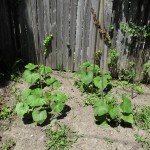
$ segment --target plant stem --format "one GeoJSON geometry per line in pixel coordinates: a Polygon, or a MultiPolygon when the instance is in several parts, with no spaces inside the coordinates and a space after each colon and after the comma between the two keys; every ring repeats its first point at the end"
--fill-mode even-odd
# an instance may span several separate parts
{"type": "Polygon", "coordinates": [[[102,31],[103,29],[102,38],[102,66],[101,64],[102,68],[102,90],[101,93],[103,98],[103,94],[104,82],[103,74],[104,66],[104,0],[102,0],[102,17],[103,15],[102,20],[102,31]]]}

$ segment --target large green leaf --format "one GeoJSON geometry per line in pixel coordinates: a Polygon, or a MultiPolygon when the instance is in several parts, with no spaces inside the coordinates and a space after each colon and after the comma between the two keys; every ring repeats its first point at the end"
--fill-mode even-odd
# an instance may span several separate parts
{"type": "Polygon", "coordinates": [[[93,71],[93,68],[96,73],[100,72],[100,69],[98,65],[95,65],[95,68],[93,64],[91,64],[88,68],[87,66],[87,70],[92,71],[93,71]]]}
{"type": "Polygon", "coordinates": [[[122,113],[121,118],[124,122],[130,123],[133,124],[134,122],[133,115],[132,114],[122,113]]]}
{"type": "Polygon", "coordinates": [[[46,79],[46,84],[50,86],[51,85],[58,87],[60,87],[61,83],[60,85],[60,82],[53,77],[46,79]]]}
{"type": "Polygon", "coordinates": [[[24,90],[21,94],[21,99],[23,100],[27,99],[31,92],[31,89],[28,89],[24,90]]]}
{"type": "MultiPolygon", "coordinates": [[[[100,77],[98,76],[94,78],[94,84],[97,88],[102,89],[102,77],[100,77]]],[[[108,83],[107,79],[105,78],[103,78],[103,88],[106,88],[108,83]]]]}
{"type": "Polygon", "coordinates": [[[37,110],[33,110],[32,115],[33,120],[39,124],[45,123],[44,122],[47,118],[47,114],[46,110],[41,111],[37,110]]]}
{"type": "Polygon", "coordinates": [[[68,97],[63,93],[59,91],[54,91],[50,94],[52,95],[50,96],[52,100],[58,102],[56,101],[61,102],[63,103],[67,101],[68,97]]]}
{"type": "Polygon", "coordinates": [[[47,74],[45,75],[52,73],[52,69],[49,67],[45,66],[41,65],[43,66],[40,66],[40,72],[42,75],[47,74]]]}
{"type": "Polygon", "coordinates": [[[39,66],[37,65],[35,65],[31,63],[29,63],[29,64],[25,66],[25,68],[31,70],[29,71],[33,70],[39,66]]]}
{"type": "Polygon", "coordinates": [[[80,79],[84,84],[88,85],[92,82],[93,78],[93,72],[86,72],[88,73],[85,72],[81,74],[80,79]]]}
{"type": "Polygon", "coordinates": [[[104,128],[109,127],[108,123],[107,122],[107,114],[103,114],[105,115],[99,116],[94,117],[96,118],[97,122],[99,125],[99,126],[104,128]]]}
{"type": "Polygon", "coordinates": [[[33,84],[34,83],[39,79],[40,79],[40,74],[38,73],[32,73],[31,71],[27,70],[23,73],[23,77],[25,81],[29,84],[33,84]]]}
{"type": "Polygon", "coordinates": [[[36,98],[36,100],[35,98],[33,102],[32,100],[32,104],[31,102],[30,106],[35,107],[37,107],[42,106],[47,104],[47,99],[45,98],[36,98]]]}
{"type": "Polygon", "coordinates": [[[28,112],[29,108],[29,106],[25,105],[21,102],[16,105],[16,109],[15,109],[17,113],[18,116],[22,118],[23,118],[24,114],[26,114],[28,112]]]}
{"type": "Polygon", "coordinates": [[[58,113],[60,113],[63,109],[65,105],[66,104],[59,102],[58,104],[57,102],[51,105],[51,110],[52,108],[53,112],[58,113]]]}
{"type": "Polygon", "coordinates": [[[95,115],[98,116],[102,116],[108,113],[109,109],[108,105],[101,100],[97,102],[94,106],[95,115]]]}
{"type": "Polygon", "coordinates": [[[42,97],[43,89],[39,88],[37,88],[33,90],[32,89],[31,94],[37,96],[38,97],[42,97]]]}
{"type": "Polygon", "coordinates": [[[109,111],[109,113],[112,119],[114,119],[118,116],[119,112],[119,110],[117,106],[114,107],[114,108],[109,111]]]}
{"type": "Polygon", "coordinates": [[[131,101],[130,100],[127,96],[123,95],[122,96],[123,101],[120,105],[121,110],[122,108],[123,113],[132,113],[131,101]]]}
{"type": "Polygon", "coordinates": [[[90,66],[92,64],[88,61],[86,62],[85,62],[79,66],[81,67],[79,68],[86,68],[90,66]]]}
{"type": "Polygon", "coordinates": [[[35,100],[36,98],[37,100],[37,96],[35,95],[29,95],[28,97],[24,102],[26,105],[31,106],[32,104],[35,100]]]}

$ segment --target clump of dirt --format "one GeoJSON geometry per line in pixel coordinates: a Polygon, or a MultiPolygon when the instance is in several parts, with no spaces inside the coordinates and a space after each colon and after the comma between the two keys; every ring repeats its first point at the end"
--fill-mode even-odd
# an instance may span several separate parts
{"type": "MultiPolygon", "coordinates": [[[[67,103],[66,114],[59,118],[60,122],[70,127],[73,131],[77,131],[79,137],[77,143],[74,144],[72,149],[75,150],[132,150],[142,150],[141,146],[135,141],[134,135],[138,132],[138,129],[135,125],[131,128],[124,128],[120,126],[115,128],[110,127],[106,128],[101,128],[95,123],[95,119],[94,114],[92,107],[89,106],[83,107],[85,97],[86,95],[79,92],[79,90],[74,86],[74,82],[72,77],[72,73],[58,72],[54,71],[52,75],[56,77],[60,81],[62,82],[62,86],[59,89],[67,95],[69,96],[69,100],[67,103]]],[[[2,134],[2,139],[13,138],[16,143],[14,150],[45,150],[45,143],[46,139],[45,132],[47,125],[41,127],[34,124],[25,124],[22,120],[17,117],[10,125],[10,130],[4,131],[2,134]]],[[[150,98],[150,89],[145,86],[145,93],[142,95],[138,95],[133,99],[133,103],[137,105],[149,104],[150,98]]],[[[27,86],[24,84],[17,84],[16,86],[22,91],[27,86]]],[[[12,101],[14,100],[12,95],[8,91],[8,98],[12,101]]],[[[146,131],[140,130],[141,133],[145,134],[146,131]]],[[[121,88],[119,92],[124,92],[121,88]]],[[[7,99],[7,97],[4,98],[7,99]]]]}

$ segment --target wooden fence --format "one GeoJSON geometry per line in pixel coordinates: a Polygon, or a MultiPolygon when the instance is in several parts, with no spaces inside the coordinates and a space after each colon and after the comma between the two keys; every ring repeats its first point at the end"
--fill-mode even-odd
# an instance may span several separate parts
{"type": "MultiPolygon", "coordinates": [[[[37,62],[36,55],[42,63],[43,49],[43,41],[49,34],[53,34],[54,38],[53,37],[52,44],[48,51],[48,56],[46,60],[47,65],[51,66],[53,69],[57,69],[63,66],[64,69],[74,71],[78,70],[80,64],[88,60],[93,62],[94,54],[94,50],[102,49],[103,47],[102,40],[99,34],[97,34],[96,28],[94,23],[93,16],[91,12],[91,8],[93,9],[100,24],[104,21],[105,30],[109,31],[110,25],[113,25],[113,31],[111,34],[111,47],[116,48],[120,55],[118,63],[118,68],[121,69],[127,66],[128,62],[133,60],[137,63],[136,67],[138,72],[141,72],[144,63],[150,59],[149,51],[150,47],[149,37],[146,42],[139,47],[137,53],[137,46],[133,46],[131,54],[131,41],[129,36],[121,31],[120,26],[121,22],[127,23],[131,21],[138,25],[150,25],[150,0],[104,0],[104,15],[102,9],[102,0],[20,0],[14,9],[15,13],[16,30],[15,35],[19,40],[18,40],[20,47],[17,49],[20,49],[22,57],[26,60],[32,62],[37,62]]],[[[107,69],[107,58],[110,46],[109,48],[105,43],[104,48],[104,68],[107,69]]],[[[133,44],[137,45],[139,44],[138,40],[133,44]]]]}

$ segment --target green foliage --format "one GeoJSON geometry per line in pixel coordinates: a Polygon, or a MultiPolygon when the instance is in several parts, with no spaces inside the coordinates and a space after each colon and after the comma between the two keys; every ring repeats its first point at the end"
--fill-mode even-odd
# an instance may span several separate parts
{"type": "Polygon", "coordinates": [[[110,51],[108,55],[108,67],[109,65],[110,69],[115,69],[113,68],[117,66],[117,62],[119,57],[119,54],[115,48],[110,48],[110,51]]]}
{"type": "Polygon", "coordinates": [[[58,86],[56,87],[60,86],[60,82],[53,78],[48,75],[52,73],[52,69],[49,67],[41,65],[35,65],[30,63],[24,67],[26,68],[26,69],[23,74],[23,79],[29,84],[27,85],[31,85],[31,86],[35,84],[36,85],[40,85],[45,83],[48,86],[58,86]]]}
{"type": "Polygon", "coordinates": [[[98,92],[98,91],[102,90],[102,77],[103,79],[103,88],[106,89],[111,80],[111,75],[110,77],[109,73],[104,72],[103,75],[100,71],[100,69],[96,64],[95,66],[89,62],[86,62],[82,64],[81,63],[80,70],[74,74],[76,78],[75,77],[75,82],[77,86],[81,89],[82,92],[87,92],[91,91],[93,84],[94,86],[94,90],[98,92]]]}
{"type": "Polygon", "coordinates": [[[147,38],[149,35],[150,37],[150,27],[145,25],[146,26],[138,26],[133,23],[134,22],[130,22],[127,24],[128,23],[124,23],[122,22],[120,26],[120,27],[122,30],[123,31],[127,33],[130,33],[128,34],[132,37],[137,37],[144,36],[142,37],[147,38]]]}
{"type": "Polygon", "coordinates": [[[139,94],[143,94],[144,92],[144,87],[139,83],[135,83],[137,84],[130,83],[127,81],[121,81],[115,80],[113,81],[112,82],[112,86],[115,87],[120,86],[124,89],[132,89],[139,94]]]}
{"type": "Polygon", "coordinates": [[[142,147],[146,150],[150,150],[150,138],[147,136],[142,135],[138,134],[135,134],[136,141],[141,144],[142,147]]]}
{"type": "Polygon", "coordinates": [[[85,106],[86,105],[90,105],[93,106],[98,100],[99,102],[99,96],[98,98],[97,94],[93,93],[95,94],[88,94],[88,95],[84,101],[85,106]]]}
{"type": "Polygon", "coordinates": [[[11,117],[11,109],[8,107],[4,105],[0,108],[0,119],[3,120],[11,117]]]}
{"type": "Polygon", "coordinates": [[[5,150],[11,150],[16,144],[14,140],[12,139],[8,139],[10,140],[7,140],[2,149],[5,150]]]}
{"type": "Polygon", "coordinates": [[[111,24],[109,26],[109,32],[112,32],[114,30],[114,26],[115,25],[111,24]]]}
{"type": "Polygon", "coordinates": [[[61,150],[61,149],[65,150],[69,150],[72,146],[77,140],[78,136],[77,136],[76,132],[71,131],[70,128],[65,125],[61,126],[59,125],[58,124],[56,128],[55,126],[55,130],[53,126],[49,126],[49,127],[46,133],[47,139],[46,146],[46,150],[61,150]]]}
{"type": "Polygon", "coordinates": [[[29,63],[29,64],[25,66],[26,70],[24,71],[23,76],[24,80],[29,84],[29,88],[23,91],[22,92],[19,97],[20,97],[20,101],[16,106],[16,112],[19,117],[23,118],[27,115],[25,114],[32,114],[32,117],[33,121],[41,125],[42,124],[44,123],[48,116],[49,115],[56,117],[55,116],[59,115],[62,111],[68,98],[66,95],[59,91],[53,91],[53,87],[51,90],[52,91],[45,90],[43,89],[42,84],[44,84],[47,86],[58,87],[60,86],[60,82],[53,77],[50,77],[50,73],[52,73],[52,69],[48,67],[42,65],[40,66],[29,63]],[[34,88],[31,86],[35,85],[34,88]],[[40,87],[39,89],[39,85],[41,85],[40,87]]]}
{"type": "Polygon", "coordinates": [[[53,36],[51,33],[50,35],[49,35],[45,38],[43,42],[44,50],[44,54],[46,57],[48,49],[48,48],[52,40],[53,36]]]}
{"type": "Polygon", "coordinates": [[[132,112],[131,102],[129,98],[127,96],[123,95],[122,94],[122,98],[123,102],[120,104],[118,104],[118,102],[117,98],[112,95],[107,94],[104,98],[103,98],[98,101],[94,104],[94,108],[96,119],[102,127],[103,126],[107,126],[113,121],[115,121],[117,126],[121,121],[123,122],[133,124],[134,122],[132,112]]]}
{"type": "Polygon", "coordinates": [[[135,79],[136,75],[134,67],[134,63],[132,62],[130,62],[128,68],[121,71],[121,73],[120,80],[124,80],[129,82],[132,83],[133,83],[134,79],[135,79]]]}
{"type": "Polygon", "coordinates": [[[144,64],[143,77],[143,81],[146,83],[150,83],[150,62],[148,62],[144,64]]]}
{"type": "Polygon", "coordinates": [[[139,127],[145,130],[149,130],[150,132],[150,106],[144,106],[140,111],[136,111],[136,112],[134,116],[135,124],[139,127]]]}

